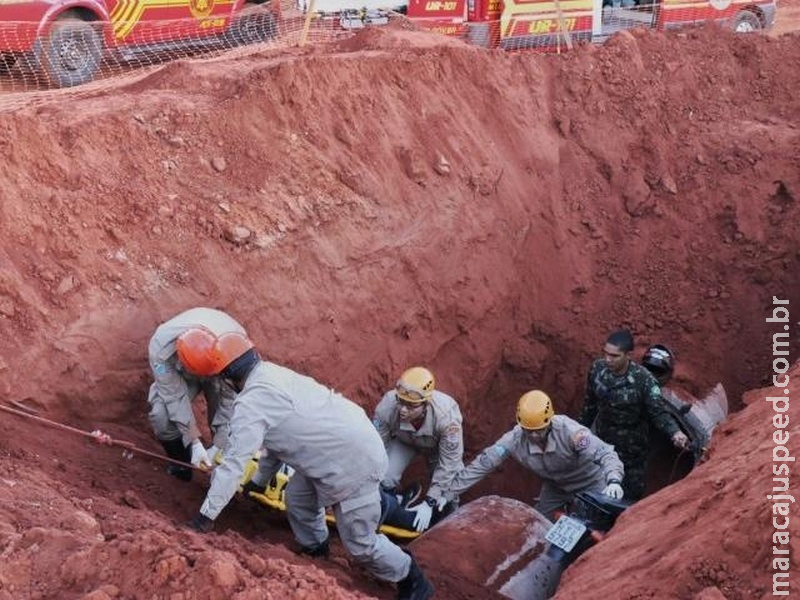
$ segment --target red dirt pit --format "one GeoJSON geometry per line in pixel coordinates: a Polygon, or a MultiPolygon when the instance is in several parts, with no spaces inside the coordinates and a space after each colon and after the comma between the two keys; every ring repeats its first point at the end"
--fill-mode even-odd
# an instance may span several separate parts
{"type": "MultiPolygon", "coordinates": [[[[33,408],[42,416],[87,432],[97,429],[153,452],[161,452],[147,425],[147,341],[158,323],[191,306],[222,307],[245,325],[265,357],[317,378],[370,410],[406,366],[425,363],[463,407],[468,460],[510,428],[519,394],[536,387],[550,392],[560,412],[577,415],[589,365],[610,330],[624,325],[635,331],[638,357],[652,343],[668,343],[678,354],[676,383],[698,398],[722,381],[734,414],[718,428],[709,461],[626,511],[607,539],[585,554],[565,575],[557,598],[736,600],[771,598],[772,407],[773,335],[781,329],[767,321],[776,298],[790,301],[791,363],[796,364],[800,285],[800,49],[795,1],[780,4],[776,36],[736,35],[711,27],[664,33],[633,30],[602,45],[555,56],[488,51],[397,28],[367,30],[337,44],[172,63],[141,77],[105,81],[87,93],[59,91],[0,114],[3,201],[0,205],[0,388],[4,399],[33,408]]],[[[0,600],[217,599],[390,599],[396,591],[352,564],[336,538],[329,561],[299,558],[285,516],[237,497],[222,514],[212,535],[201,536],[184,528],[205,497],[206,476],[185,484],[165,475],[163,463],[4,412],[0,449],[0,600]]],[[[466,534],[437,553],[426,551],[420,561],[444,600],[490,599],[487,588],[450,576],[451,561],[477,541],[466,534]]],[[[532,504],[539,482],[510,464],[465,495],[464,502],[492,494],[532,504]]],[[[796,399],[789,410],[789,451],[799,455],[796,399]]],[[[791,571],[796,576],[800,519],[791,520],[791,571]]],[[[480,536],[483,551],[504,552],[504,537],[480,536]]],[[[800,369],[793,367],[787,398],[800,398],[800,369]]]]}

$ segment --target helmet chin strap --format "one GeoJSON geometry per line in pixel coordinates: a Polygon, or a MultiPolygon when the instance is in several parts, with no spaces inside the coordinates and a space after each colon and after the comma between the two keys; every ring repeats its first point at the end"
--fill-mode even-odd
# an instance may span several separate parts
{"type": "Polygon", "coordinates": [[[257,351],[252,348],[236,359],[221,373],[222,377],[231,381],[233,386],[238,393],[243,387],[244,383],[252,370],[257,366],[261,359],[257,351]]]}

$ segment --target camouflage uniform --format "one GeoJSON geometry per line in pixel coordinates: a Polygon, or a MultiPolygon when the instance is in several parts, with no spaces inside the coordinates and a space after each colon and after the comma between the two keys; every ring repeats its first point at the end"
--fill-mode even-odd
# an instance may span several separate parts
{"type": "Polygon", "coordinates": [[[670,438],[681,429],[664,407],[660,387],[650,371],[630,360],[625,374],[617,375],[611,371],[603,359],[598,359],[593,364],[588,374],[585,401],[579,422],[588,427],[595,421],[594,429],[597,435],[606,442],[613,445],[624,465],[625,475],[623,486],[626,498],[637,501],[644,495],[646,480],[646,469],[649,450],[650,421],[670,438]]]}

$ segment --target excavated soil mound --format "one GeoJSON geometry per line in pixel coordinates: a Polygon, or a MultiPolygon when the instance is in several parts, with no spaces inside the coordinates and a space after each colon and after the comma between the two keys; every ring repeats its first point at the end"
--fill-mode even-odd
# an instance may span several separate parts
{"type": "MultiPolygon", "coordinates": [[[[157,452],[146,421],[147,341],[157,323],[192,305],[220,306],[242,322],[268,358],[314,376],[371,409],[403,367],[427,363],[463,407],[469,458],[510,426],[518,393],[534,386],[550,391],[560,411],[574,414],[580,404],[586,369],[609,329],[629,325],[642,346],[665,341],[679,353],[678,383],[699,396],[720,380],[736,408],[744,391],[767,384],[771,375],[772,329],[764,321],[774,296],[800,302],[798,195],[800,191],[800,47],[797,36],[737,36],[709,27],[675,34],[632,32],[560,57],[490,52],[456,43],[433,45],[425,34],[399,30],[366,31],[340,45],[280,54],[266,51],[236,58],[176,62],[146,76],[81,95],[58,91],[23,109],[0,113],[3,197],[0,254],[0,386],[3,396],[80,430],[100,429],[157,452]]],[[[200,537],[181,527],[203,500],[203,481],[184,485],[167,477],[158,461],[126,457],[77,435],[0,412],[6,434],[0,441],[1,598],[392,598],[393,590],[349,566],[338,543],[332,560],[313,563],[291,555],[291,535],[283,518],[238,499],[224,512],[215,535],[200,537]]],[[[742,542],[733,559],[724,558],[706,520],[697,527],[658,494],[630,513],[621,526],[624,555],[581,563],[567,589],[588,589],[591,565],[605,572],[595,594],[614,598],[646,579],[654,597],[691,594],[703,580],[727,590],[717,575],[674,577],[679,562],[653,576],[652,557],[625,533],[638,517],[658,513],[658,528],[648,525],[647,547],[677,549],[673,529],[692,539],[690,564],[725,565],[742,590],[762,590],[766,555],[753,576],[739,569],[750,546],[742,542]]],[[[475,490],[531,501],[537,483],[510,466],[475,490]]],[[[746,411],[726,429],[731,446],[764,445],[770,436],[742,425],[755,413],[746,411]]],[[[718,461],[693,474],[698,496],[700,480],[730,477],[718,461]]],[[[739,461],[735,484],[757,477],[758,461],[739,461]]],[[[447,583],[447,598],[479,598],[482,591],[447,583]]],[[[738,497],[754,514],[764,491],[738,497]]],[[[711,501],[703,509],[717,521],[731,517],[711,501]]],[[[767,523],[766,508],[752,527],[767,523]]]]}
{"type": "Polygon", "coordinates": [[[800,367],[789,373],[791,380],[787,388],[772,387],[751,392],[745,396],[749,406],[721,425],[713,444],[710,461],[696,469],[680,482],[642,501],[624,513],[607,539],[580,558],[563,579],[556,599],[613,597],[628,600],[651,598],[692,598],[698,600],[743,600],[779,597],[773,595],[773,573],[784,573],[788,565],[790,586],[783,577],[774,591],[790,591],[790,597],[800,592],[800,583],[797,579],[798,538],[800,531],[792,493],[797,487],[794,478],[788,476],[790,490],[782,492],[788,473],[782,466],[794,471],[793,461],[781,460],[782,456],[797,457],[800,452],[800,410],[796,401],[787,409],[782,403],[767,402],[767,398],[796,398],[800,391],[800,367]],[[777,430],[779,442],[788,434],[787,453],[775,449],[780,446],[773,437],[777,430]],[[777,533],[789,534],[787,539],[773,537],[777,533]],[[774,419],[777,415],[783,426],[776,428],[774,419]]]}

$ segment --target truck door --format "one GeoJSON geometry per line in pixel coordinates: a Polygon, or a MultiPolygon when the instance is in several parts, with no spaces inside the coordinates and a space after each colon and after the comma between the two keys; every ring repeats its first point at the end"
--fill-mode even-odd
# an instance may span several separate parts
{"type": "Polygon", "coordinates": [[[593,9],[594,4],[603,0],[504,0],[500,23],[501,47],[510,50],[524,49],[555,50],[564,47],[567,35],[572,42],[589,41],[592,35],[593,9]]]}
{"type": "Polygon", "coordinates": [[[115,44],[119,46],[158,46],[166,43],[171,45],[182,40],[194,40],[223,31],[229,24],[234,7],[241,4],[240,0],[109,0],[109,10],[115,44]]]}

